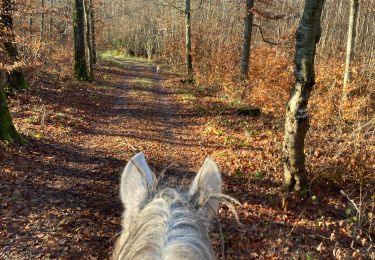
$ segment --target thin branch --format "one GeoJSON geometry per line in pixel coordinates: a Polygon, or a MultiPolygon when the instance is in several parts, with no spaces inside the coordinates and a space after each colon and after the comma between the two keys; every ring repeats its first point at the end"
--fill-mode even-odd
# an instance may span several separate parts
{"type": "MultiPolygon", "coordinates": [[[[182,13],[185,13],[185,10],[182,9],[170,2],[166,0],[160,0],[166,3],[168,4],[166,5],[168,5],[182,13]]],[[[191,7],[190,12],[192,12],[201,8],[202,8],[203,2],[205,0],[201,0],[199,4],[196,8],[192,8],[191,7]]]]}
{"type": "Polygon", "coordinates": [[[202,6],[204,0],[201,0],[199,4],[196,8],[192,8],[191,11],[194,11],[199,9],[203,7],[202,6]]]}
{"type": "Polygon", "coordinates": [[[296,13],[295,12],[289,15],[287,14],[273,14],[269,12],[263,11],[253,8],[253,13],[257,14],[265,19],[270,20],[287,20],[300,18],[300,14],[296,13]]]}
{"type": "Polygon", "coordinates": [[[357,205],[354,201],[355,200],[350,199],[348,195],[342,190],[341,191],[340,190],[341,194],[345,196],[352,204],[355,208],[360,218],[362,215],[362,214],[357,205]]]}
{"type": "Polygon", "coordinates": [[[185,13],[185,10],[180,9],[179,7],[170,2],[166,0],[160,0],[163,1],[173,8],[177,10],[182,13],[185,13]]]}
{"type": "Polygon", "coordinates": [[[264,38],[264,35],[262,29],[259,25],[255,24],[251,25],[254,27],[257,27],[258,28],[261,35],[262,40],[267,43],[273,45],[280,45],[280,43],[276,43],[271,41],[264,38]]]}
{"type": "Polygon", "coordinates": [[[303,215],[305,212],[306,214],[306,208],[304,208],[304,209],[298,217],[291,229],[288,233],[287,235],[289,235],[287,236],[291,235],[297,225],[298,222],[303,215]]]}

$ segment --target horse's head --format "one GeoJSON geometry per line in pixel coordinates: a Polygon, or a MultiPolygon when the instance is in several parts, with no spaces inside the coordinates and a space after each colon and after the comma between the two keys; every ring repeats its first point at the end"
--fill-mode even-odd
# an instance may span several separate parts
{"type": "Polygon", "coordinates": [[[128,163],[121,177],[120,194],[125,210],[123,217],[123,230],[116,244],[113,257],[117,259],[213,259],[214,257],[208,237],[208,227],[218,209],[222,186],[221,176],[216,164],[211,158],[207,158],[191,185],[189,192],[185,194],[179,193],[174,189],[168,188],[157,192],[157,179],[150,169],[145,160],[143,153],[138,153],[128,163]]]}

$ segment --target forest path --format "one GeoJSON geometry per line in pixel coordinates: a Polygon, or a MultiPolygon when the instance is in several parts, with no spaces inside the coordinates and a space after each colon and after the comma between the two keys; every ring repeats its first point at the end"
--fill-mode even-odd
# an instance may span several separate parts
{"type": "Polygon", "coordinates": [[[196,86],[181,85],[177,77],[166,72],[157,75],[155,66],[145,61],[111,59],[96,67],[96,78],[94,83],[81,83],[70,79],[61,80],[53,75],[45,75],[37,80],[29,92],[17,95],[17,99],[10,104],[17,129],[30,141],[22,145],[0,145],[0,259],[109,259],[114,243],[121,228],[120,222],[123,209],[119,197],[119,185],[120,175],[128,160],[139,151],[143,151],[149,164],[157,175],[169,165],[175,165],[167,170],[161,185],[187,187],[207,155],[212,155],[222,171],[224,192],[242,202],[243,206],[236,209],[243,226],[239,228],[233,216],[225,206],[219,209],[220,223],[223,233],[211,232],[212,244],[219,259],[223,250],[226,259],[299,259],[308,257],[330,259],[338,241],[340,248],[351,250],[351,240],[348,229],[352,224],[349,220],[342,224],[347,208],[340,196],[333,200],[333,193],[319,198],[319,202],[287,196],[280,190],[282,175],[279,152],[283,130],[272,116],[243,115],[218,93],[212,95],[196,86]],[[334,229],[336,238],[323,253],[316,250],[318,246],[333,234],[334,229]],[[322,220],[322,216],[330,222],[323,227],[315,224],[322,220]],[[288,198],[286,206],[281,202],[288,198]]]}
{"type": "Polygon", "coordinates": [[[158,174],[169,165],[174,164],[167,172],[163,184],[188,186],[194,174],[199,168],[210,151],[207,145],[196,133],[203,121],[185,104],[183,96],[176,90],[167,86],[168,74],[157,74],[155,66],[146,62],[112,59],[97,67],[96,81],[92,84],[71,82],[66,85],[60,84],[41,85],[38,89],[34,88],[29,96],[22,97],[20,103],[29,106],[15,111],[16,122],[21,132],[25,133],[30,141],[28,145],[17,147],[6,147],[4,165],[0,179],[1,196],[0,259],[79,259],[102,259],[109,258],[117,234],[120,230],[120,220],[123,209],[119,199],[119,176],[129,158],[138,152],[143,150],[151,167],[158,174]]]}
{"type": "MultiPolygon", "coordinates": [[[[113,59],[109,62],[113,62],[122,69],[117,80],[118,84],[115,102],[109,110],[110,117],[96,127],[97,138],[103,134],[115,139],[114,142],[125,144],[127,153],[144,152],[151,166],[158,172],[171,165],[177,165],[173,169],[186,173],[195,171],[200,165],[210,150],[204,140],[196,133],[202,126],[202,119],[184,102],[184,98],[176,88],[170,86],[166,83],[169,79],[167,74],[158,74],[154,65],[148,63],[113,59]]],[[[91,142],[95,142],[94,138],[91,142]]]]}

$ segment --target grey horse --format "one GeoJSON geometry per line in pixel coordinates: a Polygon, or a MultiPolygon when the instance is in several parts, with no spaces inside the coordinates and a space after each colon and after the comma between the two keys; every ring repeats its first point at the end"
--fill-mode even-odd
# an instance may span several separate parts
{"type": "Polygon", "coordinates": [[[123,229],[116,242],[113,254],[113,259],[126,259],[137,260],[153,259],[178,260],[183,259],[206,260],[215,259],[214,253],[211,247],[208,234],[209,227],[218,209],[222,194],[222,182],[219,170],[215,162],[208,156],[192,183],[188,193],[184,194],[172,188],[157,190],[158,180],[148,166],[143,153],[138,153],[128,162],[121,176],[120,191],[120,196],[125,209],[122,220],[123,229]]]}

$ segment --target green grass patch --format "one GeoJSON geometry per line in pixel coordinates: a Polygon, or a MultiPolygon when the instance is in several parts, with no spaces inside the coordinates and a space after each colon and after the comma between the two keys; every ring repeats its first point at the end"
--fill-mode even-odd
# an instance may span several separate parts
{"type": "Polygon", "coordinates": [[[41,140],[43,137],[41,133],[34,133],[31,135],[32,139],[37,140],[41,140]]]}
{"type": "Polygon", "coordinates": [[[39,117],[33,115],[31,116],[26,118],[25,121],[27,123],[34,124],[38,124],[40,121],[39,117]]]}
{"type": "Polygon", "coordinates": [[[124,52],[120,50],[113,49],[109,49],[100,53],[100,57],[104,59],[113,58],[123,58],[123,59],[127,58],[128,55],[124,52]]]}
{"type": "Polygon", "coordinates": [[[255,174],[255,179],[259,180],[263,180],[265,178],[265,174],[261,171],[256,171],[255,174]]]}
{"type": "Polygon", "coordinates": [[[183,100],[188,101],[193,101],[197,100],[197,97],[192,93],[182,93],[181,96],[183,100]]]}
{"type": "Polygon", "coordinates": [[[108,49],[100,53],[100,57],[103,59],[109,60],[114,59],[120,59],[129,62],[139,63],[149,65],[153,64],[153,61],[148,59],[144,57],[134,56],[129,55],[125,52],[121,50],[115,49],[108,49]]]}
{"type": "Polygon", "coordinates": [[[151,79],[145,78],[136,78],[132,80],[132,84],[136,85],[137,86],[142,88],[147,89],[151,88],[153,84],[153,81],[151,79]]]}

